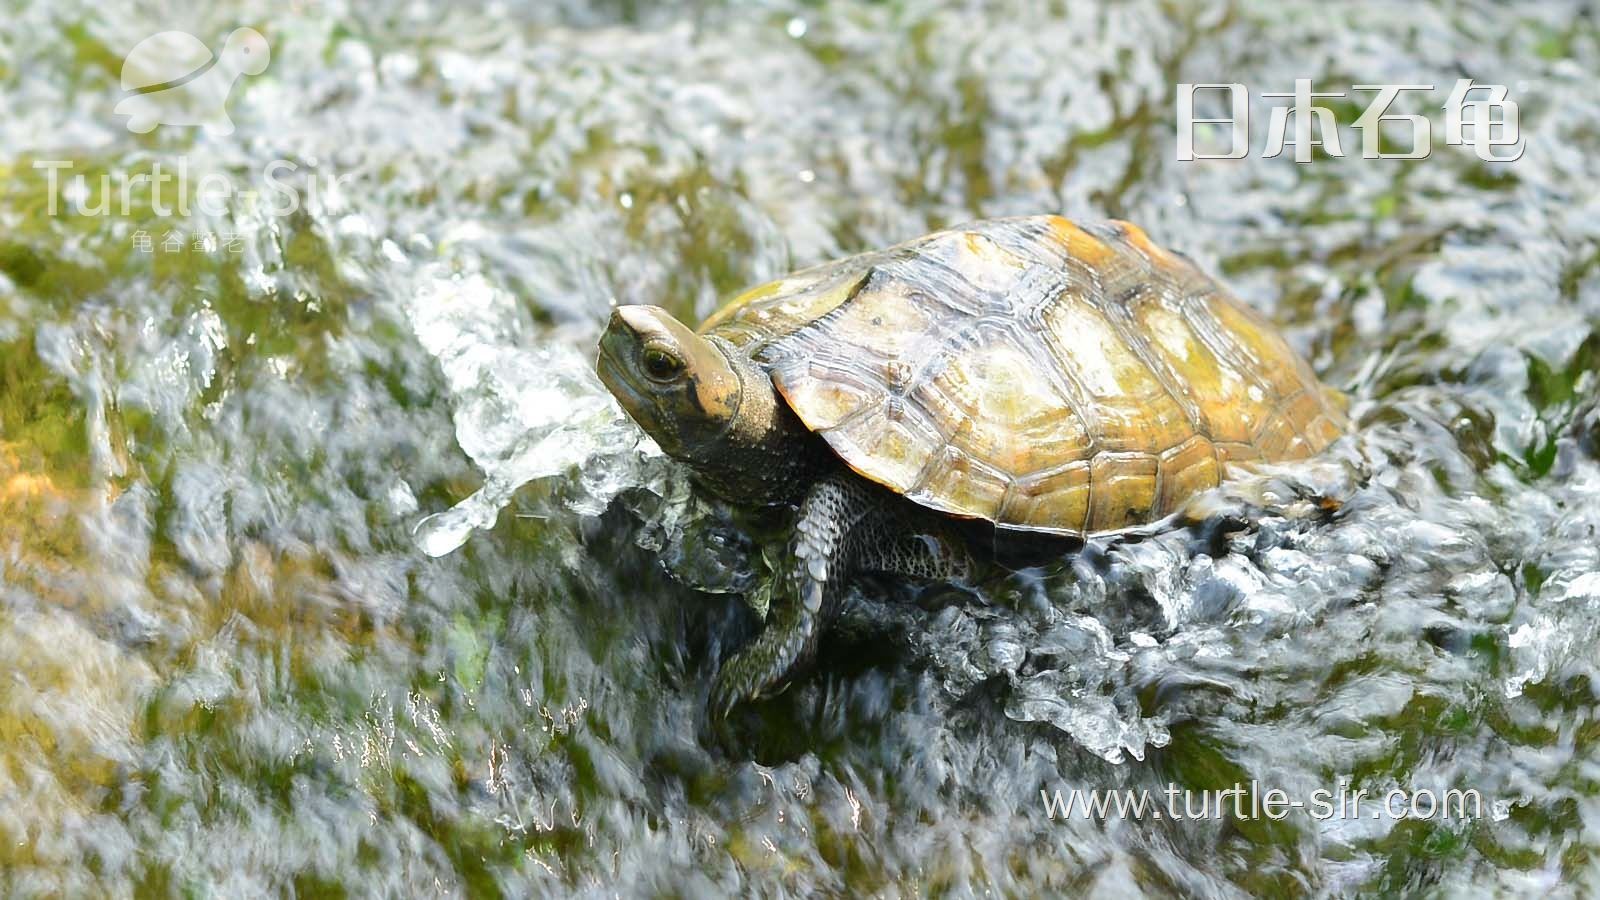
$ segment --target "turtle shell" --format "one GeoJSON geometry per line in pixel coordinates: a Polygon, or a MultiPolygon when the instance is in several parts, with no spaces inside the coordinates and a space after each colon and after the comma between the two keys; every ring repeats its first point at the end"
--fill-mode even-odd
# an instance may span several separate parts
{"type": "Polygon", "coordinates": [[[1222,479],[1231,463],[1299,459],[1319,452],[1349,428],[1340,396],[1326,388],[1272,326],[1180,255],[1157,248],[1138,227],[1116,221],[1078,225],[1056,215],[980,222],[804,271],[747,291],[702,323],[701,333],[723,338],[766,369],[795,414],[857,472],[935,510],[1018,529],[1075,535],[1115,532],[1159,520],[1222,479]]]}
{"type": "Polygon", "coordinates": [[[167,31],[152,35],[139,42],[125,58],[121,72],[121,83],[123,90],[139,90],[156,87],[180,80],[212,65],[214,58],[209,48],[195,36],[183,31],[167,31]]]}

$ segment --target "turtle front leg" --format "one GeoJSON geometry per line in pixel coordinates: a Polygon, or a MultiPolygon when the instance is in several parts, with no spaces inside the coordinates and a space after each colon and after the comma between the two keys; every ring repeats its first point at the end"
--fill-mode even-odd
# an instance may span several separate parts
{"type": "Polygon", "coordinates": [[[723,665],[715,678],[708,704],[713,718],[725,717],[735,704],[775,693],[814,658],[820,633],[837,613],[842,590],[851,565],[848,552],[850,531],[868,514],[875,502],[860,485],[843,476],[832,476],[814,485],[800,507],[785,567],[775,577],[765,629],[723,665]]]}
{"type": "Polygon", "coordinates": [[[723,665],[716,677],[708,704],[712,717],[723,718],[738,703],[770,696],[781,690],[814,660],[820,635],[837,616],[851,575],[861,570],[929,579],[966,579],[972,568],[965,548],[941,528],[907,509],[909,503],[866,484],[851,473],[825,478],[813,487],[800,507],[785,568],[776,575],[765,629],[723,665]]]}

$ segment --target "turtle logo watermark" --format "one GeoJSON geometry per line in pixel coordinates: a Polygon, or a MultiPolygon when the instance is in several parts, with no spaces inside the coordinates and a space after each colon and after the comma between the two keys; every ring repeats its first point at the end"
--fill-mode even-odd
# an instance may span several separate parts
{"type": "Polygon", "coordinates": [[[128,117],[127,128],[133,133],[148,133],[160,125],[201,126],[214,135],[232,134],[234,127],[225,107],[234,84],[242,75],[258,75],[266,69],[271,57],[267,40],[253,28],[241,27],[229,34],[220,52],[214,54],[201,40],[183,31],[165,31],[143,39],[125,58],[121,72],[121,88],[130,93],[117,104],[113,113],[128,117]]]}

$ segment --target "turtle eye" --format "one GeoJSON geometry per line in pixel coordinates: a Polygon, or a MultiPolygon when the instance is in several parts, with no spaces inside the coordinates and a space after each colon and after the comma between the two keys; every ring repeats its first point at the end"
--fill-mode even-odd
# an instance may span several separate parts
{"type": "Polygon", "coordinates": [[[677,354],[666,348],[658,346],[649,346],[644,349],[642,356],[643,367],[647,376],[655,381],[665,383],[673,381],[682,375],[685,369],[684,362],[677,354]]]}

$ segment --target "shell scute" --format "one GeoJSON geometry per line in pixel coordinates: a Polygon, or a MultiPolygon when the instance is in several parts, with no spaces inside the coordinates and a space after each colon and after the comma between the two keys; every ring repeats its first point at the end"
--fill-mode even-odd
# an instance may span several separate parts
{"type": "Polygon", "coordinates": [[[1136,453],[1102,453],[1093,458],[1090,465],[1090,482],[1091,502],[1087,530],[1091,533],[1115,531],[1152,521],[1151,514],[1156,498],[1158,460],[1152,454],[1136,453]]]}
{"type": "Polygon", "coordinates": [[[1221,468],[1214,446],[1209,438],[1197,434],[1183,444],[1164,453],[1160,456],[1157,480],[1157,491],[1153,511],[1153,516],[1160,517],[1177,511],[1189,497],[1218,485],[1221,480],[1221,468]]]}
{"type": "Polygon", "coordinates": [[[1193,433],[1194,425],[1158,376],[1105,315],[1086,303],[1060,302],[1044,312],[1045,334],[1060,364],[1082,391],[1078,406],[1094,410],[1096,446],[1104,450],[1160,452],[1180,443],[1193,433]]]}
{"type": "Polygon", "coordinates": [[[1003,504],[1000,521],[1035,530],[1082,534],[1087,532],[1090,498],[1090,463],[1085,459],[1064,465],[1053,471],[1017,479],[1003,504]]]}

